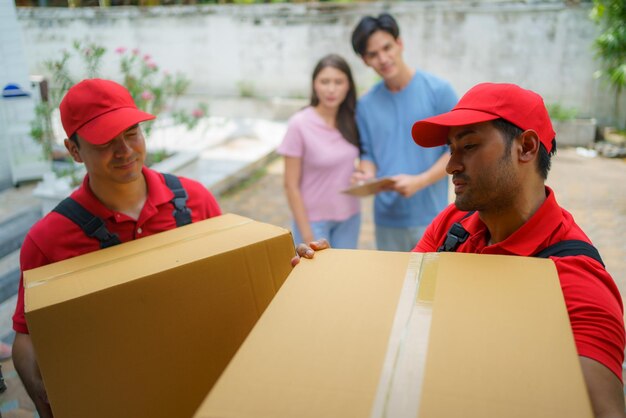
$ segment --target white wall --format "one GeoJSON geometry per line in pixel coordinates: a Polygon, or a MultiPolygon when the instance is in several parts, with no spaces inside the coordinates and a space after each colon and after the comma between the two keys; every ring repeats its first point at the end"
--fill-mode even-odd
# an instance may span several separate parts
{"type": "MultiPolygon", "coordinates": [[[[11,0],[0,0],[0,91],[9,83],[18,83],[23,89],[30,90],[29,76],[28,69],[23,47],[24,45],[22,38],[21,28],[18,23],[15,8],[15,3],[11,0]]],[[[11,174],[6,143],[7,139],[3,133],[6,132],[6,128],[11,121],[7,120],[2,109],[2,104],[0,101],[0,190],[11,184],[11,174]]]]}
{"type": "Polygon", "coordinates": [[[598,29],[588,18],[590,3],[537,0],[531,1],[441,1],[335,4],[300,3],[296,4],[180,6],[143,8],[117,7],[106,9],[18,9],[18,16],[26,41],[26,53],[30,72],[42,72],[41,61],[59,56],[58,51],[69,47],[74,39],[98,41],[109,49],[103,75],[116,78],[117,58],[112,51],[118,47],[138,48],[153,56],[161,68],[183,72],[193,80],[190,92],[197,95],[230,96],[239,94],[238,83],[251,84],[260,96],[308,96],[310,73],[317,59],[328,52],[336,52],[347,58],[352,65],[359,86],[363,91],[376,80],[374,73],[365,67],[352,51],[349,42],[352,29],[362,16],[387,10],[398,19],[405,44],[407,61],[412,65],[438,74],[450,80],[460,94],[479,81],[515,82],[539,92],[547,101],[577,108],[582,115],[592,115],[604,120],[611,114],[611,97],[592,75],[598,66],[590,47],[598,29]]]}

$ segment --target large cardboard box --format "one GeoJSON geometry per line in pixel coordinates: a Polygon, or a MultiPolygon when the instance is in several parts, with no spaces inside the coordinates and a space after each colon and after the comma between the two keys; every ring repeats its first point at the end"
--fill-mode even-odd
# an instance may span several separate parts
{"type": "Polygon", "coordinates": [[[530,258],[464,254],[424,254],[339,250],[324,250],[297,266],[197,412],[194,418],[339,418],[362,417],[414,418],[591,417],[591,411],[556,270],[551,261],[530,258]]]}
{"type": "Polygon", "coordinates": [[[25,272],[26,317],[55,418],[144,418],[184,418],[192,415],[291,271],[290,259],[294,253],[292,238],[288,230],[233,215],[226,215],[25,272]]]}

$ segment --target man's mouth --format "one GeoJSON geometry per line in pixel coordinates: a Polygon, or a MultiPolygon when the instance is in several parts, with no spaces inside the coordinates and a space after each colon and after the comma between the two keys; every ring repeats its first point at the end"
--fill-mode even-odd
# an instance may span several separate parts
{"type": "Polygon", "coordinates": [[[455,194],[457,194],[462,193],[465,189],[467,185],[467,181],[456,178],[453,178],[452,182],[454,186],[454,190],[455,194]]]}
{"type": "Polygon", "coordinates": [[[136,159],[132,159],[132,160],[116,164],[115,167],[115,168],[120,169],[128,169],[133,167],[137,161],[136,159]]]}

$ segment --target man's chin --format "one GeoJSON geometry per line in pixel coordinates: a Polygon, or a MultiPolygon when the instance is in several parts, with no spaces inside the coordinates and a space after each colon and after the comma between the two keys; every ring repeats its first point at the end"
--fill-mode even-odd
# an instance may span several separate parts
{"type": "Polygon", "coordinates": [[[471,211],[476,210],[475,205],[471,204],[471,202],[468,202],[457,198],[454,203],[457,209],[461,211],[471,211]]]}

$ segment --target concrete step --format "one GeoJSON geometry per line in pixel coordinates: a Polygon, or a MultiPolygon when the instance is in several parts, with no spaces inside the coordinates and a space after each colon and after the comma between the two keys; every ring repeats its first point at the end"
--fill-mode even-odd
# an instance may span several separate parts
{"type": "Polygon", "coordinates": [[[23,208],[4,219],[0,224],[0,258],[20,248],[24,237],[30,228],[41,216],[41,207],[37,205],[23,208]]]}
{"type": "Polygon", "coordinates": [[[12,318],[15,308],[16,303],[17,295],[15,295],[0,303],[0,340],[5,343],[12,344],[15,334],[12,327],[12,318]]]}
{"type": "Polygon", "coordinates": [[[19,283],[20,270],[19,269],[19,255],[20,251],[19,248],[1,258],[0,259],[0,303],[1,303],[15,295],[16,295],[19,283]]]}

